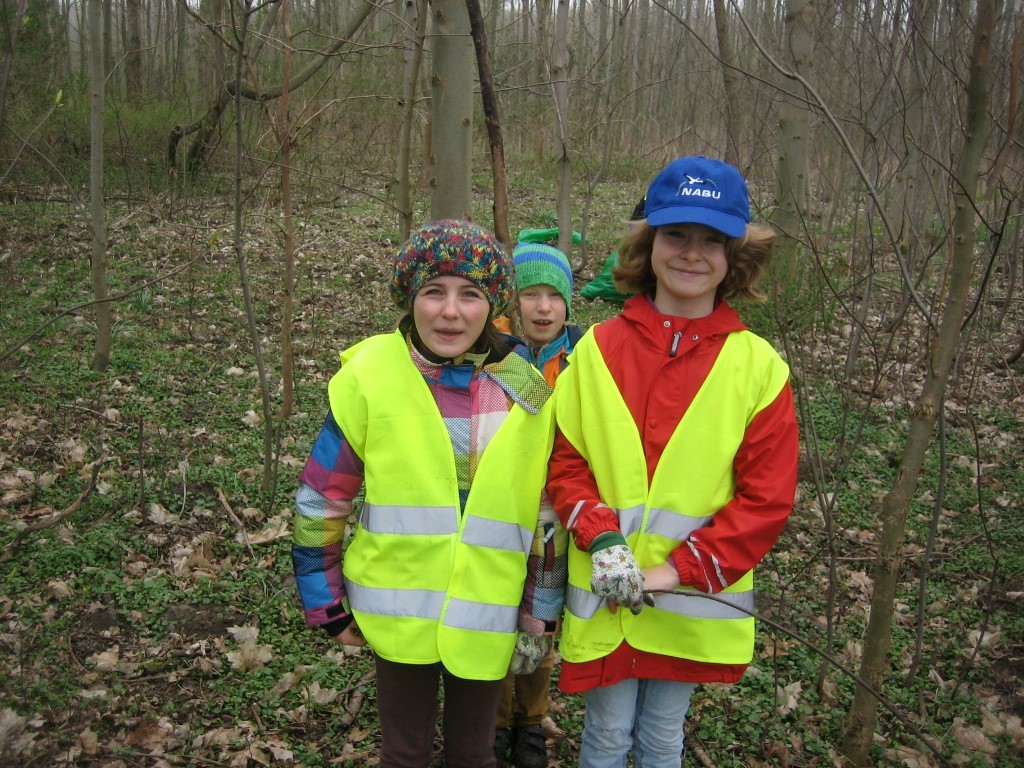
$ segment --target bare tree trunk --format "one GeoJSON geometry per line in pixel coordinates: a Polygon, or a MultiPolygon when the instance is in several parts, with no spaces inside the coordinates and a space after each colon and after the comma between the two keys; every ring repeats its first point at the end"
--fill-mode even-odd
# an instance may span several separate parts
{"type": "Polygon", "coordinates": [[[292,49],[289,15],[289,0],[281,0],[282,41],[283,45],[282,88],[278,122],[278,134],[281,150],[281,175],[280,180],[284,234],[284,296],[281,321],[282,399],[277,422],[282,425],[290,416],[292,411],[294,383],[294,354],[291,336],[295,285],[295,261],[294,222],[290,175],[293,132],[290,114],[290,84],[292,49]]]}
{"type": "MultiPolygon", "coordinates": [[[[783,78],[783,87],[786,92],[779,105],[779,141],[777,206],[771,221],[781,232],[773,262],[773,270],[783,291],[798,287],[795,271],[797,249],[803,218],[806,214],[810,117],[800,83],[793,79],[783,78]]],[[[813,45],[811,19],[813,15],[813,0],[787,0],[784,60],[791,71],[805,78],[810,70],[813,45]]]]}
{"type": "Polygon", "coordinates": [[[18,0],[15,17],[8,19],[9,28],[7,49],[4,56],[2,72],[0,76],[0,135],[2,135],[8,89],[13,62],[21,31],[24,25],[24,21],[27,5],[27,0],[18,0]]]}
{"type": "Polygon", "coordinates": [[[740,130],[737,112],[741,105],[739,93],[740,85],[740,78],[735,66],[735,55],[730,36],[730,27],[725,0],[714,0],[714,12],[719,54],[723,80],[723,107],[725,111],[725,131],[726,139],[724,160],[736,167],[741,167],[738,145],[740,130]]]}
{"type": "Polygon", "coordinates": [[[102,16],[102,0],[89,0],[88,7],[90,27],[90,85],[91,95],[90,126],[90,215],[92,231],[91,281],[96,302],[96,323],[97,329],[92,368],[97,371],[105,371],[110,363],[112,330],[111,307],[108,301],[106,233],[104,203],[103,166],[105,79],[102,16]]]}
{"type": "Polygon", "coordinates": [[[536,80],[543,83],[547,76],[546,63],[550,57],[549,27],[551,12],[551,0],[535,0],[535,24],[539,54],[536,61],[536,80]]]}
{"type": "Polygon", "coordinates": [[[126,92],[127,98],[131,101],[137,103],[141,100],[143,93],[142,9],[142,0],[126,0],[126,26],[125,76],[126,92]]]}
{"type": "Polygon", "coordinates": [[[432,4],[433,19],[432,46],[434,68],[432,77],[433,181],[431,216],[433,220],[451,218],[468,220],[472,218],[472,202],[471,189],[473,117],[473,53],[468,12],[465,3],[460,0],[436,0],[432,4]]]}
{"type": "MultiPolygon", "coordinates": [[[[601,161],[596,173],[589,176],[587,193],[584,200],[580,223],[580,230],[583,237],[578,257],[570,260],[572,271],[577,274],[586,267],[589,257],[588,241],[589,219],[595,191],[608,171],[612,150],[615,143],[613,136],[613,126],[617,111],[621,105],[621,101],[616,101],[613,105],[613,95],[616,81],[613,63],[618,61],[623,43],[623,33],[620,27],[616,0],[610,0],[600,6],[598,46],[603,53],[607,62],[599,99],[599,112],[603,119],[603,126],[601,130],[601,161]]],[[[597,70],[597,61],[592,66],[597,70]]]]}
{"type": "Polygon", "coordinates": [[[552,48],[552,59],[551,76],[555,107],[558,145],[557,173],[558,187],[556,205],[559,232],[558,239],[558,247],[566,256],[571,257],[573,228],[571,218],[570,195],[571,191],[570,132],[568,109],[568,30],[569,0],[558,0],[556,9],[555,38],[552,48]]]}
{"type": "Polygon", "coordinates": [[[116,84],[116,74],[114,66],[114,45],[113,22],[113,0],[104,0],[102,18],[103,40],[103,61],[104,73],[108,76],[111,84],[116,84]]]}
{"type": "Polygon", "coordinates": [[[61,0],[51,0],[51,11],[49,21],[49,33],[53,42],[52,49],[51,71],[54,82],[64,82],[69,75],[70,60],[67,17],[68,11],[66,3],[61,0]]]}
{"type": "MultiPolygon", "coordinates": [[[[996,0],[978,0],[970,74],[966,88],[967,104],[964,145],[955,176],[950,182],[955,208],[952,226],[952,245],[947,297],[921,394],[914,409],[903,456],[893,485],[883,502],[881,534],[874,569],[874,585],[868,622],[864,635],[860,675],[873,691],[882,692],[890,641],[896,589],[903,560],[902,549],[910,503],[916,491],[918,479],[944,397],[950,369],[960,341],[973,267],[979,169],[985,143],[991,39],[996,17],[996,0]]],[[[877,717],[877,703],[870,690],[858,686],[849,711],[842,749],[844,755],[855,766],[866,766],[877,717]]]]}
{"type": "MultiPolygon", "coordinates": [[[[243,117],[242,77],[248,28],[253,0],[240,0],[237,9],[239,17],[233,26],[236,45],[234,93],[235,121],[234,184],[234,249],[239,271],[245,309],[260,385],[264,431],[264,459],[262,489],[267,491],[272,477],[274,436],[275,427],[271,403],[266,365],[264,359],[251,291],[244,242],[243,201],[243,117]]],[[[237,7],[231,5],[234,14],[237,7]]]]}
{"type": "Polygon", "coordinates": [[[500,119],[492,74],[485,27],[479,0],[466,0],[467,9],[476,53],[484,115],[490,145],[494,194],[493,201],[493,230],[498,240],[507,245],[512,245],[508,224],[508,204],[507,177],[500,119]]]}
{"type": "Polygon", "coordinates": [[[398,148],[396,162],[396,203],[398,210],[400,241],[404,242],[411,232],[412,218],[411,186],[409,168],[411,153],[411,143],[412,127],[415,114],[415,103],[422,59],[428,13],[427,0],[405,0],[405,20],[414,30],[406,39],[406,54],[405,79],[403,91],[403,110],[398,142],[398,148]]]}

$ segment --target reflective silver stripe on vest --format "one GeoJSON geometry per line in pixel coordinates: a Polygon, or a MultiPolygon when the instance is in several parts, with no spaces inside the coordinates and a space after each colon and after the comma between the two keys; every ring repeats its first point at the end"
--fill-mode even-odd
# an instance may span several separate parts
{"type": "Polygon", "coordinates": [[[516,631],[519,606],[504,606],[463,600],[452,598],[445,613],[444,626],[472,630],[507,633],[516,631]]]}
{"type": "MultiPolygon", "coordinates": [[[[693,531],[706,526],[713,516],[694,517],[683,515],[668,509],[651,507],[645,532],[659,535],[666,538],[685,541],[693,531]]],[[[617,511],[621,531],[624,537],[628,537],[632,534],[638,532],[643,521],[644,509],[643,505],[617,511]]]]}
{"type": "Polygon", "coordinates": [[[645,507],[640,505],[625,509],[617,509],[616,511],[619,521],[620,530],[623,536],[627,538],[632,534],[638,532],[642,523],[645,507]]]}
{"type": "Polygon", "coordinates": [[[350,606],[355,610],[370,614],[405,617],[412,617],[437,620],[440,616],[446,592],[432,590],[380,588],[369,587],[346,580],[346,588],[350,606]]]}
{"type": "Polygon", "coordinates": [[[585,590],[568,583],[565,605],[566,609],[575,616],[582,619],[591,619],[597,610],[605,601],[589,590],[585,590]]]}
{"type": "Polygon", "coordinates": [[[456,533],[458,528],[458,513],[454,507],[383,505],[364,503],[360,512],[360,525],[371,533],[390,534],[433,535],[450,535],[456,533]]]}
{"type": "Polygon", "coordinates": [[[533,532],[516,523],[499,521],[472,515],[467,518],[461,541],[467,544],[524,553],[528,553],[532,544],[533,532]]]}
{"type": "Polygon", "coordinates": [[[705,599],[699,592],[692,595],[680,594],[655,594],[655,601],[657,608],[670,611],[677,614],[695,618],[718,619],[747,619],[750,615],[739,608],[749,611],[754,611],[754,590],[747,590],[742,592],[718,593],[714,596],[720,600],[705,599]],[[733,605],[728,605],[718,600],[726,601],[733,605]]]}
{"type": "MultiPolygon", "coordinates": [[[[729,593],[718,593],[715,597],[733,604],[728,605],[718,601],[704,598],[698,592],[692,595],[678,594],[655,594],[655,604],[658,609],[693,618],[718,619],[743,619],[749,616],[738,608],[754,611],[754,591],[748,590],[743,592],[729,593]]],[[[591,619],[605,601],[590,591],[569,584],[566,599],[566,608],[575,616],[582,619],[591,619]]]]}

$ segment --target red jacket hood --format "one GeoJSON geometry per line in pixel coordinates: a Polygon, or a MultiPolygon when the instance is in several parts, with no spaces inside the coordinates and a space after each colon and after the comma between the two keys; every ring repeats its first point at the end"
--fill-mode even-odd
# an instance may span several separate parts
{"type": "Polygon", "coordinates": [[[705,317],[693,319],[661,314],[648,294],[640,294],[626,301],[617,321],[630,325],[644,342],[660,350],[668,348],[673,335],[678,332],[698,335],[704,338],[727,334],[747,329],[736,311],[724,300],[720,300],[713,312],[705,317]]]}

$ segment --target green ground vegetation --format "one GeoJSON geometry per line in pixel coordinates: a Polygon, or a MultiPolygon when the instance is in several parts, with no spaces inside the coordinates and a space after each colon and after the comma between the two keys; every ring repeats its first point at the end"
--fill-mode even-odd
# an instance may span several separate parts
{"type": "MultiPolygon", "coordinates": [[[[294,327],[296,382],[295,412],[280,428],[275,495],[261,490],[263,431],[260,387],[242,305],[228,209],[220,200],[160,200],[110,212],[111,293],[117,294],[112,365],[102,375],[90,369],[94,327],[90,308],[64,312],[90,300],[88,226],[68,202],[24,201],[0,209],[4,285],[0,298],[0,662],[0,761],[26,766],[211,765],[374,765],[378,745],[371,663],[366,654],[351,654],[304,625],[292,578],[288,533],[296,478],[326,409],[326,381],[336,368],[337,351],[366,335],[390,329],[398,318],[387,296],[387,260],[397,246],[393,218],[355,195],[301,212],[294,327]]],[[[760,631],[755,662],[739,685],[703,687],[695,698],[688,725],[691,766],[706,758],[714,766],[834,766],[861,649],[882,500],[896,472],[916,389],[912,350],[874,392],[836,375],[838,352],[845,342],[837,321],[784,336],[772,303],[742,310],[751,326],[788,352],[799,396],[805,437],[799,498],[788,528],[760,572],[760,631]]],[[[1024,596],[1024,427],[1019,366],[955,379],[942,442],[931,451],[912,510],[885,697],[875,750],[878,765],[1007,766],[1022,759],[1024,596]]],[[[273,399],[280,387],[281,218],[270,206],[248,212],[245,244],[273,399]]],[[[578,284],[596,275],[636,201],[636,185],[620,181],[600,187],[592,214],[590,256],[578,284]]],[[[551,765],[575,765],[582,724],[583,700],[551,690],[551,765]]],[[[549,226],[552,205],[533,180],[516,178],[512,229],[549,226]]],[[[619,305],[579,300],[574,311],[585,326],[615,314],[619,305]]],[[[808,312],[814,318],[835,318],[835,306],[808,312]]]]}

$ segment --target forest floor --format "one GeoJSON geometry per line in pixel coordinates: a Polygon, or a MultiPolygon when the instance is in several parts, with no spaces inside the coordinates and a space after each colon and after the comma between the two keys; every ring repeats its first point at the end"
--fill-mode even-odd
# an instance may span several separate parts
{"type": "MultiPolygon", "coordinates": [[[[104,374],[91,370],[95,328],[89,276],[90,228],[68,205],[41,199],[0,206],[0,490],[0,766],[284,766],[375,765],[379,744],[369,655],[338,647],[304,625],[291,574],[289,531],[295,481],[326,409],[326,381],[336,368],[338,351],[367,334],[389,330],[397,318],[387,296],[387,265],[398,239],[379,213],[342,200],[301,211],[294,322],[296,386],[291,416],[280,426],[270,481],[264,484],[264,414],[227,208],[220,202],[189,204],[158,198],[110,209],[111,294],[117,294],[112,363],[104,374]]],[[[871,387],[841,374],[850,332],[841,318],[781,335],[768,310],[743,310],[749,325],[785,350],[798,380],[806,446],[798,504],[782,538],[759,572],[759,636],[755,661],[739,685],[701,687],[689,715],[687,766],[834,766],[859,663],[880,525],[880,505],[898,466],[924,364],[918,328],[894,334],[871,387]]],[[[885,766],[1007,766],[1024,764],[1024,401],[1021,363],[997,365],[1024,325],[1019,297],[999,324],[959,359],[947,406],[943,450],[933,449],[914,498],[873,760],[885,766]]],[[[269,208],[250,215],[244,245],[272,405],[281,408],[281,216],[269,208]]],[[[577,764],[583,698],[560,693],[553,682],[548,726],[551,767],[577,764]]],[[[618,190],[595,202],[591,258],[578,285],[595,275],[633,205],[634,190],[618,190]]],[[[578,301],[575,315],[583,326],[614,314],[615,303],[578,301]]],[[[518,204],[538,212],[544,205],[519,189],[518,204]]],[[[548,226],[539,212],[522,226],[548,226]]]]}

